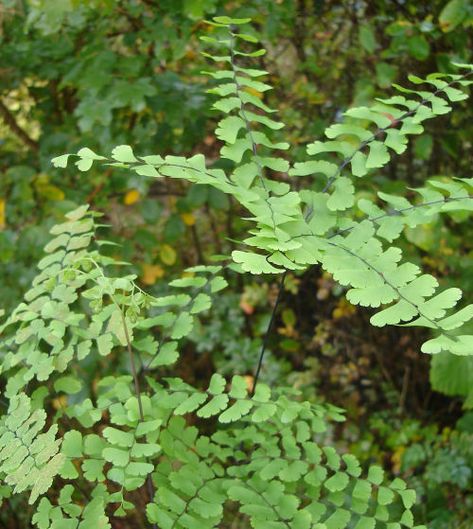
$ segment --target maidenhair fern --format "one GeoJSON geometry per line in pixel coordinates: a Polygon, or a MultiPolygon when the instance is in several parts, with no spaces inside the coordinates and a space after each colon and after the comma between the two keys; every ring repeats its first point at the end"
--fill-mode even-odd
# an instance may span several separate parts
{"type": "MultiPolygon", "coordinates": [[[[2,326],[1,373],[8,381],[4,395],[9,404],[0,422],[0,476],[5,485],[0,490],[5,497],[28,490],[36,509],[32,522],[40,529],[111,527],[111,519],[122,516],[165,529],[201,529],[218,527],[238,510],[255,529],[359,529],[416,527],[411,510],[416,496],[401,479],[386,480],[381,467],[373,466],[364,473],[354,455],[340,453],[320,439],[330,420],[343,420],[341,409],[302,401],[294,390],[280,387],[271,390],[261,382],[248,388],[246,378],[236,375],[230,381],[215,373],[204,391],[176,377],[162,378],[163,367],[168,375],[178,358],[182,341],[191,333],[197,317],[211,307],[213,296],[226,286],[221,265],[193,267],[169,284],[166,294],[156,298],[141,290],[134,275],[118,273],[126,265],[102,254],[96,214],[82,207],[66,215],[66,221],[52,229],[53,239],[45,248],[46,256],[39,264],[39,272],[23,301],[2,326]],[[100,366],[97,378],[89,388],[73,375],[86,364],[100,366]]],[[[184,179],[191,183],[209,185],[232,196],[247,211],[248,235],[232,254],[230,268],[238,273],[282,274],[282,285],[287,270],[302,270],[319,263],[346,289],[350,303],[381,309],[370,319],[374,325],[418,325],[431,328],[435,336],[423,345],[423,351],[470,354],[473,340],[460,329],[473,315],[472,305],[453,312],[462,293],[454,288],[441,291],[435,278],[402,259],[401,250],[391,245],[408,228],[431,222],[439,213],[472,209],[473,179],[434,179],[414,191],[412,200],[379,192],[377,201],[355,200],[355,180],[387,165],[392,155],[404,152],[410,135],[423,133],[423,121],[451,111],[449,102],[463,100],[473,67],[462,65],[467,74],[434,74],[424,80],[411,76],[414,85],[427,84],[431,91],[396,88],[403,94],[346,112],[341,122],[326,129],[327,141],[317,141],[306,147],[310,160],[290,165],[286,158],[290,145],[278,140],[282,126],[260,96],[271,87],[260,80],[267,72],[241,66],[240,58],[259,57],[264,51],[242,52],[238,43],[255,43],[257,38],[238,29],[248,21],[217,17],[212,23],[215,37],[204,38],[212,46],[225,50],[223,55],[209,57],[227,68],[208,73],[216,81],[210,92],[218,97],[212,108],[224,114],[215,132],[222,144],[220,155],[233,164],[230,172],[208,167],[203,156],[184,157],[135,154],[130,146],[120,145],[107,158],[83,147],[77,154],[77,170],[88,171],[95,161],[135,172],[143,177],[184,179]],[[309,176],[305,186],[287,183],[309,176]]],[[[69,154],[53,159],[56,167],[67,167],[69,154]]]]}
{"type": "MultiPolygon", "coordinates": [[[[406,198],[379,194],[380,199],[395,209],[384,212],[375,204],[362,200],[358,207],[367,214],[367,220],[357,221],[352,213],[355,203],[355,179],[386,165],[393,154],[400,154],[406,149],[409,135],[422,133],[424,120],[450,112],[449,102],[461,101],[468,96],[460,89],[470,84],[471,65],[459,65],[467,74],[433,74],[424,79],[408,76],[415,85],[427,84],[433,91],[417,90],[395,86],[403,94],[378,101],[370,107],[358,107],[347,111],[342,122],[326,129],[327,141],[316,141],[308,145],[307,152],[313,159],[290,166],[287,160],[276,152],[289,150],[289,144],[271,140],[267,134],[284,126],[270,117],[274,111],[266,106],[258,96],[272,87],[257,80],[267,72],[238,66],[238,57],[257,57],[265,50],[246,53],[236,50],[237,40],[255,42],[254,36],[239,32],[236,27],[243,23],[220,18],[211,24],[224,31],[221,37],[205,37],[206,42],[226,50],[226,55],[208,57],[228,65],[228,69],[209,74],[217,80],[217,86],[208,91],[221,97],[212,107],[226,116],[218,123],[216,135],[223,143],[220,154],[234,163],[234,170],[228,175],[221,170],[208,168],[201,154],[188,159],[171,156],[136,156],[130,147],[122,145],[113,150],[111,158],[100,157],[87,148],[79,150],[76,164],[79,170],[88,170],[95,160],[130,169],[144,176],[180,178],[199,184],[207,184],[233,196],[251,215],[250,236],[241,242],[247,247],[233,252],[232,257],[242,270],[256,274],[300,270],[319,263],[343,285],[349,287],[347,297],[350,302],[375,308],[388,305],[371,318],[372,325],[401,324],[424,326],[433,329],[437,336],[423,345],[423,352],[435,353],[445,350],[457,354],[469,354],[473,345],[473,337],[452,330],[461,327],[472,315],[472,306],[451,315],[448,311],[457,305],[462,293],[454,288],[440,292],[435,278],[422,272],[418,266],[402,261],[401,249],[383,244],[383,239],[392,243],[406,225],[413,227],[429,221],[437,213],[456,210],[471,210],[472,180],[431,181],[428,187],[417,190],[427,203],[411,204],[406,198]],[[293,177],[311,176],[316,178],[315,189],[292,190],[287,182],[270,179],[270,171],[288,174],[293,177]]],[[[64,155],[53,160],[56,166],[65,167],[70,155],[64,155]]]]}

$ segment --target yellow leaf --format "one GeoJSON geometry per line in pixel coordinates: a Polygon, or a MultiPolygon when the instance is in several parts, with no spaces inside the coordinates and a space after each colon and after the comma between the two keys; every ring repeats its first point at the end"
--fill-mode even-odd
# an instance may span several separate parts
{"type": "Polygon", "coordinates": [[[264,98],[263,97],[263,94],[259,91],[253,88],[249,87],[245,87],[244,90],[245,91],[250,94],[260,99],[264,98]]]}
{"type": "Polygon", "coordinates": [[[156,281],[156,280],[164,276],[164,271],[162,267],[158,265],[143,264],[142,269],[143,267],[143,272],[141,276],[142,282],[147,285],[153,285],[156,281]]]}
{"type": "Polygon", "coordinates": [[[190,226],[194,225],[196,221],[195,216],[191,213],[183,213],[182,212],[181,217],[185,225],[190,226]]]}
{"type": "Polygon", "coordinates": [[[338,303],[336,308],[332,311],[332,318],[336,320],[339,319],[350,316],[356,312],[356,308],[352,305],[348,303],[345,299],[341,299],[338,303]]]}
{"type": "Polygon", "coordinates": [[[58,187],[50,183],[50,177],[46,174],[42,173],[37,176],[34,183],[36,191],[40,196],[45,198],[49,200],[58,201],[64,200],[65,196],[64,192],[58,187]]]}
{"type": "Polygon", "coordinates": [[[167,244],[163,244],[160,249],[160,257],[163,263],[169,266],[173,265],[176,261],[177,257],[176,251],[171,246],[167,244]]]}
{"type": "Polygon", "coordinates": [[[248,391],[249,392],[251,392],[253,390],[254,384],[254,377],[251,375],[246,375],[244,377],[248,391]]]}
{"type": "Polygon", "coordinates": [[[396,474],[400,472],[402,461],[403,456],[406,449],[406,447],[404,446],[400,446],[398,447],[397,447],[391,458],[393,470],[396,474]]]}
{"type": "Polygon", "coordinates": [[[125,194],[124,199],[123,201],[125,205],[132,205],[139,201],[140,197],[140,193],[139,191],[135,189],[131,189],[125,194]]]}
{"type": "Polygon", "coordinates": [[[64,200],[65,195],[63,191],[58,187],[51,184],[47,184],[38,188],[38,192],[44,197],[50,200],[59,201],[64,200]]]}
{"type": "Polygon", "coordinates": [[[5,229],[6,225],[6,202],[4,198],[0,198],[0,230],[1,230],[5,229]]]}
{"type": "Polygon", "coordinates": [[[68,403],[68,399],[67,395],[62,395],[52,400],[52,404],[54,409],[58,410],[66,408],[68,403]]]}
{"type": "Polygon", "coordinates": [[[65,193],[59,188],[57,186],[49,185],[47,188],[46,192],[48,193],[48,198],[51,200],[55,200],[59,201],[64,200],[65,196],[65,193]]]}

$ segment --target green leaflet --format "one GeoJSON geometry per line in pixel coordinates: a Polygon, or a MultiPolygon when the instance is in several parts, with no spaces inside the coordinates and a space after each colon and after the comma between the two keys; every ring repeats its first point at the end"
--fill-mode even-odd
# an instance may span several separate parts
{"type": "Polygon", "coordinates": [[[344,177],[340,177],[336,179],[334,186],[334,192],[330,196],[327,201],[327,206],[329,210],[335,211],[340,210],[344,210],[350,208],[354,203],[354,187],[350,179],[344,177]]]}
{"type": "Polygon", "coordinates": [[[222,423],[229,423],[237,421],[243,417],[247,415],[253,406],[253,403],[250,401],[237,401],[219,416],[219,421],[222,423]]]}
{"type": "Polygon", "coordinates": [[[243,119],[237,116],[229,116],[219,122],[219,126],[215,132],[218,138],[227,143],[234,144],[241,128],[245,127],[245,123],[243,119]]]}
{"type": "Polygon", "coordinates": [[[432,358],[430,373],[430,381],[434,390],[439,391],[447,395],[454,396],[458,395],[465,398],[464,406],[470,409],[473,405],[473,359],[470,355],[464,357],[452,355],[451,353],[444,352],[436,355],[432,358]]]}
{"type": "Polygon", "coordinates": [[[282,270],[271,265],[266,259],[263,255],[254,254],[249,252],[244,252],[235,250],[232,254],[232,256],[236,263],[241,263],[243,270],[250,272],[254,274],[269,273],[277,273],[282,270]]]}
{"type": "Polygon", "coordinates": [[[32,410],[30,399],[22,393],[11,398],[7,417],[0,427],[0,472],[4,473],[6,484],[13,486],[13,492],[18,493],[30,488],[29,504],[35,503],[39,496],[48,491],[56,475],[60,472],[65,460],[64,454],[59,453],[61,440],[56,439],[57,425],[51,426],[45,433],[41,433],[45,425],[46,419],[46,413],[42,410],[32,410]]]}
{"type": "Polygon", "coordinates": [[[99,529],[110,529],[111,525],[105,511],[107,496],[106,492],[100,487],[96,487],[93,492],[94,497],[88,504],[84,506],[76,504],[71,497],[75,488],[71,485],[67,485],[61,490],[59,502],[59,506],[53,506],[46,498],[42,498],[37,511],[33,517],[33,521],[39,529],[50,529],[50,527],[57,527],[72,528],[79,527],[84,528],[91,527],[95,527],[99,529]],[[49,525],[51,520],[53,525],[49,525]]]}

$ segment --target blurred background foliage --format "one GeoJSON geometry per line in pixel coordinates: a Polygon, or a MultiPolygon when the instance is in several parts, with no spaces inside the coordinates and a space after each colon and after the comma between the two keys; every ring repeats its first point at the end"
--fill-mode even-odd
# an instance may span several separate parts
{"type": "MultiPolygon", "coordinates": [[[[187,155],[203,151],[211,165],[218,154],[203,70],[210,68],[200,53],[199,36],[210,30],[201,20],[214,15],[249,16],[268,51],[258,66],[266,69],[275,88],[268,96],[268,104],[278,107],[296,158],[304,159],[304,145],[318,136],[351,105],[369,104],[376,97],[389,95],[391,83],[403,82],[407,75],[449,70],[451,61],[472,62],[472,0],[338,0],[1,0],[0,11],[0,300],[6,312],[15,306],[32,277],[50,227],[73,206],[87,202],[105,213],[119,257],[131,262],[144,287],[156,292],[185,265],[207,262],[210,255],[230,253],[233,238],[241,229],[237,207],[219,192],[204,187],[190,188],[181,182],[153,181],[118,171],[100,169],[84,174],[54,171],[49,159],[85,145],[102,153],[121,143],[134,145],[136,152],[187,155]]],[[[333,435],[366,462],[380,462],[390,473],[407,479],[419,492],[418,519],[433,529],[471,529],[473,525],[473,411],[473,357],[460,358],[442,354],[431,359],[419,353],[422,332],[370,327],[368,313],[348,305],[334,281],[315,268],[304,274],[290,276],[270,342],[271,353],[263,370],[266,381],[284,380],[303,390],[308,398],[323,399],[348,409],[348,419],[333,435]]],[[[277,283],[267,279],[230,277],[231,287],[218,301],[188,342],[180,370],[189,381],[205,380],[215,370],[252,376],[261,343],[277,293],[277,283]]],[[[473,113],[468,100],[453,112],[429,123],[425,134],[412,143],[405,154],[365,183],[359,196],[374,196],[374,183],[388,193],[402,192],[432,176],[470,177],[473,154],[473,113]]],[[[471,297],[473,290],[471,223],[457,224],[460,217],[453,215],[405,233],[403,245],[410,258],[438,276],[444,285],[457,284],[471,297]]],[[[4,512],[6,527],[13,518],[4,512]]]]}

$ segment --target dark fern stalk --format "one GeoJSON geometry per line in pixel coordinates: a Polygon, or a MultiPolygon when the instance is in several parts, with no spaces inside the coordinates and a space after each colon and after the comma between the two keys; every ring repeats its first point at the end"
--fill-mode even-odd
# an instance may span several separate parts
{"type": "Polygon", "coordinates": [[[274,323],[277,314],[277,310],[282,298],[284,291],[284,286],[287,274],[287,269],[281,276],[280,281],[278,285],[278,291],[276,299],[270,317],[267,328],[264,335],[262,340],[262,344],[258,360],[257,366],[255,371],[253,383],[250,395],[252,397],[254,396],[262,367],[265,353],[269,339],[274,323]]]}
{"type": "MultiPolygon", "coordinates": [[[[250,138],[253,156],[258,167],[258,172],[261,184],[266,192],[267,190],[264,179],[263,170],[257,158],[257,146],[252,134],[252,130],[248,119],[245,112],[245,105],[240,96],[242,88],[238,83],[234,49],[236,35],[238,31],[238,26],[229,26],[230,44],[229,48],[230,54],[230,62],[233,73],[233,80],[236,86],[236,93],[240,100],[240,111],[244,121],[246,130],[250,138]]],[[[262,343],[255,370],[253,383],[250,396],[254,396],[255,391],[263,364],[264,356],[277,312],[283,294],[287,271],[282,274],[278,287],[277,297],[271,313],[267,328],[262,339],[262,343]]]]}

